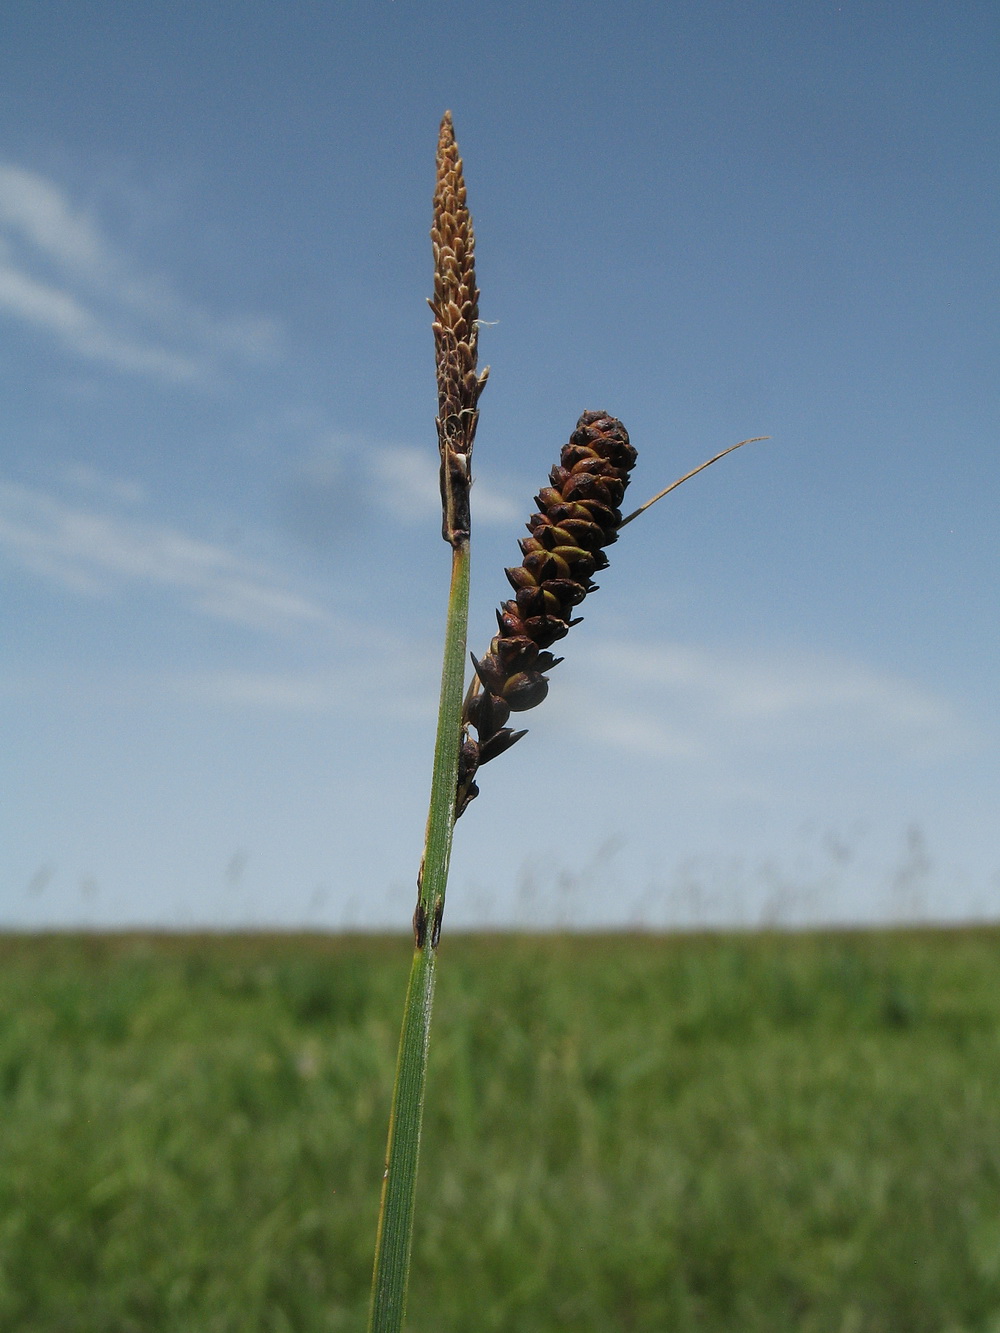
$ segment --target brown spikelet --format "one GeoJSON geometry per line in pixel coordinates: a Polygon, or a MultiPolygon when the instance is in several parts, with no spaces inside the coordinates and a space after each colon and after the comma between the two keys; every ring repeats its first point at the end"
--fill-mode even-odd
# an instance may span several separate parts
{"type": "Polygon", "coordinates": [[[478,400],[488,376],[488,369],[479,374],[477,357],[479,292],[476,286],[472,221],[466,203],[466,189],[450,111],[445,113],[441,124],[437,154],[437,181],[433,204],[434,296],[429,302],[433,313],[439,407],[437,425],[440,455],[444,539],[456,547],[468,540],[470,524],[469,510],[470,464],[478,416],[478,400]]]}
{"type": "Polygon", "coordinates": [[[622,518],[620,506],[637,455],[621,422],[603,412],[585,411],[550,475],[550,484],[534,498],[539,510],[526,523],[530,535],[520,541],[523,564],[504,571],[516,594],[497,611],[499,630],[482,661],[473,660],[481,690],[470,690],[463,712],[465,736],[460,759],[457,808],[459,815],[479,792],[474,778],[478,768],[507,749],[526,733],[506,727],[511,712],[525,711],[543,702],[549,686],[544,673],[562,661],[547,650],[578,622],[571,613],[596,586],[590,576],[609,565],[603,549],[615,541],[622,518]],[[474,727],[477,740],[467,733],[474,727]]]}

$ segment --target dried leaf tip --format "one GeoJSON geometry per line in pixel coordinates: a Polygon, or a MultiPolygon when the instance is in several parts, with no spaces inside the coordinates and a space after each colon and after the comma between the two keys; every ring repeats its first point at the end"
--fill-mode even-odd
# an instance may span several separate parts
{"type": "Polygon", "coordinates": [[[455,547],[468,540],[470,521],[469,508],[470,464],[478,416],[478,401],[489,371],[478,372],[478,298],[474,259],[475,243],[472,222],[466,200],[466,188],[451,115],[448,110],[442,119],[437,152],[437,173],[431,233],[434,259],[434,295],[429,302],[433,315],[438,393],[437,429],[441,459],[440,475],[443,513],[442,536],[455,547]]]}

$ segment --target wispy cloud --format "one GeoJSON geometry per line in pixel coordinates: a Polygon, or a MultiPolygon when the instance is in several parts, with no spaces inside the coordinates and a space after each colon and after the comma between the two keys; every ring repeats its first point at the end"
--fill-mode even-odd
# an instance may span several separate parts
{"type": "Polygon", "coordinates": [[[349,614],[335,614],[328,623],[332,632],[325,642],[324,665],[315,670],[295,668],[265,670],[238,668],[188,672],[172,676],[163,682],[173,693],[197,703],[246,711],[314,715],[345,713],[362,726],[365,718],[391,719],[406,722],[434,719],[440,682],[439,645],[432,639],[414,638],[379,617],[374,621],[349,614]]]}
{"type": "Polygon", "coordinates": [[[590,644],[583,683],[570,692],[552,690],[551,703],[594,739],[622,750],[668,758],[698,759],[714,762],[739,750],[756,752],[819,749],[879,748],[906,755],[953,753],[969,745],[970,730],[951,703],[908,680],[858,663],[818,657],[717,653],[698,646],[621,641],[590,644]]]}
{"type": "Polygon", "coordinates": [[[173,692],[196,702],[258,712],[318,715],[341,712],[358,720],[375,713],[379,718],[406,721],[433,719],[437,698],[436,657],[428,654],[426,661],[414,663],[413,647],[395,649],[344,662],[338,668],[317,673],[240,671],[201,672],[172,678],[167,684],[173,692]]]}
{"type": "Polygon", "coordinates": [[[322,621],[325,612],[307,598],[284,586],[274,570],[169,526],[71,504],[44,491],[0,481],[0,549],[10,564],[65,587],[90,596],[111,595],[128,586],[160,587],[182,596],[194,609],[211,616],[263,628],[280,628],[292,623],[322,621]]]}
{"type": "Polygon", "coordinates": [[[75,205],[55,183],[38,174],[13,165],[0,163],[0,313],[46,332],[75,354],[120,370],[174,382],[191,382],[207,377],[226,356],[254,361],[274,354],[279,340],[276,325],[264,319],[221,319],[181,296],[164,276],[140,272],[116,248],[90,215],[75,205]]]}
{"type": "MultiPolygon", "coordinates": [[[[399,524],[425,526],[430,532],[439,526],[441,509],[437,452],[432,439],[423,447],[384,443],[358,434],[325,430],[314,432],[320,438],[284,477],[281,510],[283,525],[296,538],[318,548],[332,549],[353,539],[365,517],[381,510],[399,524]]],[[[473,522],[478,526],[513,525],[528,512],[521,486],[521,503],[517,505],[500,484],[475,479],[472,491],[473,522]]]]}
{"type": "Polygon", "coordinates": [[[134,505],[142,503],[146,497],[146,490],[143,485],[133,480],[110,475],[87,464],[76,463],[65,466],[61,471],[61,477],[69,486],[101,500],[109,500],[117,504],[134,505]]]}
{"type": "MultiPolygon", "coordinates": [[[[441,506],[436,449],[407,446],[385,446],[371,454],[371,467],[377,482],[376,494],[382,506],[399,517],[422,522],[429,516],[439,515],[441,506]]],[[[522,512],[510,497],[478,479],[473,482],[472,495],[473,514],[475,522],[491,525],[515,522],[522,512]]]]}
{"type": "Polygon", "coordinates": [[[201,376],[203,367],[199,359],[140,341],[136,337],[123,336],[112,329],[108,321],[90,310],[69,292],[40,282],[0,259],[0,310],[53,334],[69,349],[89,359],[105,362],[120,370],[150,374],[158,378],[176,382],[193,381],[201,376]]]}
{"type": "Polygon", "coordinates": [[[91,221],[79,210],[75,210],[57,187],[38,174],[8,164],[0,166],[0,224],[29,240],[36,248],[71,267],[92,271],[108,266],[104,242],[91,221]]]}
{"type": "MultiPolygon", "coordinates": [[[[899,759],[942,758],[964,752],[972,742],[970,729],[951,704],[914,684],[856,663],[801,658],[790,660],[750,654],[723,656],[702,647],[627,642],[591,643],[571,681],[557,671],[543,713],[525,716],[525,725],[556,725],[561,736],[598,744],[604,750],[685,765],[691,774],[725,776],[726,789],[744,790],[746,762],[757,776],[749,789],[759,796],[760,763],[768,756],[784,763],[793,756],[881,754],[899,759]]],[[[349,709],[361,715],[369,708],[407,718],[429,716],[433,712],[438,663],[433,643],[396,642],[375,626],[359,624],[337,637],[337,666],[320,672],[223,672],[192,675],[174,683],[183,694],[214,704],[282,712],[321,714],[349,709]]]]}

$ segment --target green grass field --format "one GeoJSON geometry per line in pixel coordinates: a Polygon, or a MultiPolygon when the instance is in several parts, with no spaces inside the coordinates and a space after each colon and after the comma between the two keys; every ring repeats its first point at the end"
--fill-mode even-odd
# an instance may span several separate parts
{"type": "MultiPolygon", "coordinates": [[[[408,1328],[423,1333],[649,1330],[947,1333],[1000,1331],[1000,931],[984,930],[785,936],[446,937],[442,948],[408,1328]]],[[[399,937],[2,937],[0,945],[0,1329],[28,1333],[232,1333],[363,1329],[389,1100],[410,943],[399,937]]]]}

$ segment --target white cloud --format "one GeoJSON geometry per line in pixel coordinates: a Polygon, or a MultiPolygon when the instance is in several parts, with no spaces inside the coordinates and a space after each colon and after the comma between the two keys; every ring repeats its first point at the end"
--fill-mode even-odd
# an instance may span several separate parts
{"type": "Polygon", "coordinates": [[[63,194],[50,182],[36,174],[11,165],[0,164],[0,224],[26,238],[37,248],[68,265],[94,270],[105,266],[107,262],[103,242],[90,221],[81,212],[73,210],[63,194]]]}
{"type": "MultiPolygon", "coordinates": [[[[439,516],[441,507],[437,449],[432,445],[429,449],[410,446],[385,446],[372,455],[372,468],[377,480],[377,497],[383,506],[398,517],[412,521],[424,521],[427,517],[439,516]]],[[[503,493],[479,480],[474,480],[472,491],[472,511],[474,523],[497,525],[516,522],[522,509],[503,493]]]]}
{"type": "Polygon", "coordinates": [[[231,706],[288,712],[320,713],[333,710],[344,703],[344,689],[355,684],[353,680],[330,674],[321,677],[254,672],[216,672],[185,676],[171,683],[178,692],[194,699],[231,706]]]}
{"type": "Polygon", "coordinates": [[[0,164],[0,312],[46,331],[77,355],[126,371],[175,382],[192,381],[208,376],[226,355],[254,361],[273,355],[279,342],[276,325],[264,319],[220,319],[180,296],[162,276],[139,273],[120,255],[91,218],[73,204],[57,186],[40,175],[15,166],[0,164]]]}
{"type": "Polygon", "coordinates": [[[436,702],[435,660],[417,661],[411,647],[404,652],[401,647],[394,652],[386,652],[350,662],[334,670],[317,673],[282,673],[230,671],[189,674],[167,682],[171,689],[185,698],[234,708],[283,713],[324,714],[344,711],[357,720],[374,710],[382,718],[408,720],[433,718],[436,702]]]}
{"type": "Polygon", "coordinates": [[[202,373],[202,366],[198,359],[115,334],[101,319],[69,293],[39,282],[7,264],[0,264],[0,310],[54,334],[70,349],[89,359],[109,364],[121,370],[150,374],[158,378],[176,382],[196,380],[202,373]]]}
{"type": "Polygon", "coordinates": [[[558,710],[594,739],[622,750],[668,757],[700,757],[713,763],[740,750],[753,752],[877,747],[913,756],[956,752],[969,744],[969,730],[950,703],[908,680],[856,663],[801,656],[781,657],[761,653],[721,654],[696,646],[623,641],[590,644],[576,675],[584,672],[583,684],[563,693],[554,684],[549,698],[558,710]]]}
{"type": "Polygon", "coordinates": [[[333,632],[326,641],[323,667],[318,670],[259,670],[233,669],[185,673],[165,680],[166,687],[185,698],[214,705],[279,713],[321,714],[348,713],[356,723],[372,715],[406,721],[434,719],[440,683],[440,645],[433,640],[414,640],[380,619],[374,622],[337,616],[328,623],[333,632]]]}
{"type": "Polygon", "coordinates": [[[71,505],[43,491],[0,481],[0,547],[11,564],[73,590],[90,595],[107,595],[126,585],[167,588],[183,595],[194,608],[208,615],[264,628],[279,628],[290,623],[322,621],[325,613],[309,600],[287,588],[271,570],[223,548],[169,527],[71,505]]]}
{"type": "Polygon", "coordinates": [[[140,483],[124,478],[110,476],[86,464],[73,464],[65,467],[61,473],[62,479],[73,487],[103,499],[109,499],[117,503],[135,505],[143,502],[146,497],[146,490],[140,483]]]}

